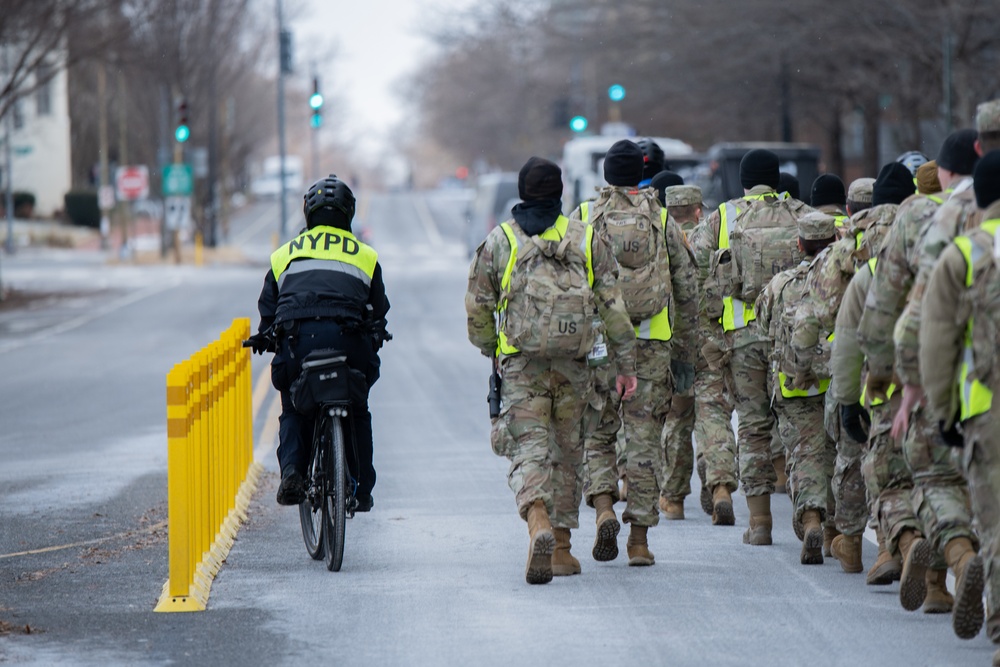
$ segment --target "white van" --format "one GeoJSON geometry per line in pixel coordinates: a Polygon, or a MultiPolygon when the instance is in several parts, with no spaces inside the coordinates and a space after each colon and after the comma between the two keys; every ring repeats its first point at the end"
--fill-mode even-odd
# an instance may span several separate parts
{"type": "MultiPolygon", "coordinates": [[[[594,198],[596,189],[606,185],[603,175],[603,163],[606,152],[615,143],[623,139],[637,141],[643,137],[611,136],[576,137],[566,143],[563,150],[562,169],[564,183],[563,200],[564,209],[568,214],[583,201],[594,198]]],[[[694,154],[692,146],[677,139],[657,137],[648,137],[657,143],[664,152],[667,162],[674,156],[686,156],[694,154]]]]}
{"type": "MultiPolygon", "coordinates": [[[[281,186],[281,163],[280,156],[271,156],[264,159],[261,174],[251,181],[250,190],[255,197],[262,198],[276,198],[280,196],[281,186]]],[[[303,162],[300,156],[294,155],[285,155],[285,194],[299,196],[304,195],[303,162]]]]}

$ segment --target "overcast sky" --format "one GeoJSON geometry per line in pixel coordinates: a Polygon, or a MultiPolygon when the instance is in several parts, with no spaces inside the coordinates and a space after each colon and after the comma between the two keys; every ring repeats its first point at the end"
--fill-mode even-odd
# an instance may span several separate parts
{"type": "Polygon", "coordinates": [[[346,122],[348,132],[337,132],[342,139],[353,137],[374,149],[374,138],[388,138],[390,131],[402,120],[404,111],[392,86],[433,52],[434,46],[423,36],[422,29],[437,12],[457,11],[468,6],[472,0],[284,0],[292,9],[299,2],[301,9],[291,23],[295,41],[294,55],[297,68],[307,72],[311,60],[330,52],[335,44],[337,53],[329,75],[324,75],[322,82],[325,91],[335,87],[347,105],[347,119],[334,119],[324,114],[324,122],[346,122]]]}

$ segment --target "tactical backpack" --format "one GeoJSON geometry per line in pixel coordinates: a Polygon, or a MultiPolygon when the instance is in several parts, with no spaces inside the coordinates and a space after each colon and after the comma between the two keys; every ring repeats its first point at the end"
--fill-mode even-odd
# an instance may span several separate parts
{"type": "Polygon", "coordinates": [[[596,310],[592,289],[592,273],[589,250],[593,232],[591,228],[560,217],[555,225],[539,235],[529,237],[516,224],[504,223],[500,226],[510,242],[511,254],[501,284],[499,327],[501,335],[501,352],[512,347],[519,351],[550,359],[581,359],[590,351],[594,341],[594,321],[596,310]]]}
{"type": "Polygon", "coordinates": [[[798,264],[804,257],[798,246],[797,216],[784,201],[764,200],[750,205],[730,223],[730,248],[733,261],[719,264],[719,270],[731,271],[732,296],[752,304],[770,280],[779,273],[798,264]]]}
{"type": "Polygon", "coordinates": [[[601,190],[597,200],[590,205],[589,221],[610,246],[619,264],[619,283],[625,307],[634,324],[650,318],[667,307],[671,291],[670,275],[661,205],[655,194],[649,189],[630,191],[614,187],[606,187],[601,190]]]}

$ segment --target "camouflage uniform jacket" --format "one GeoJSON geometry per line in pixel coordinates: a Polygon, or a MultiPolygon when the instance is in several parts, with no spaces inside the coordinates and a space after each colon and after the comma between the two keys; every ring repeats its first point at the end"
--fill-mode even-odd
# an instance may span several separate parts
{"type": "MultiPolygon", "coordinates": [[[[749,190],[744,197],[736,198],[721,205],[699,224],[691,236],[691,246],[698,269],[698,285],[704,285],[708,278],[709,268],[712,256],[719,248],[721,220],[721,211],[728,205],[734,206],[740,214],[753,204],[755,200],[747,198],[771,197],[779,198],[774,189],[767,186],[759,185],[749,190]]],[[[711,319],[704,315],[707,309],[706,297],[702,289],[698,310],[704,327],[711,332],[714,339],[721,342],[723,335],[723,329],[717,318],[711,319]]],[[[800,217],[815,210],[798,200],[788,199],[786,203],[796,216],[800,217]]],[[[736,216],[732,216],[726,221],[731,233],[736,216]]]]}
{"type": "Polygon", "coordinates": [[[894,330],[896,372],[904,384],[920,385],[919,354],[919,335],[923,296],[931,273],[941,254],[956,236],[978,227],[982,219],[977,211],[971,178],[965,178],[955,187],[948,201],[939,208],[918,239],[916,258],[916,275],[908,302],[894,330]]]}
{"type": "MultiPolygon", "coordinates": [[[[683,231],[676,221],[668,215],[666,221],[664,232],[671,288],[670,315],[672,334],[671,358],[693,364],[696,358],[697,349],[698,309],[698,282],[694,256],[683,231]]],[[[578,206],[569,216],[572,221],[581,221],[581,210],[578,206]]],[[[596,217],[592,201],[589,221],[596,217]]],[[[595,236],[601,236],[599,228],[595,228],[595,236]]],[[[651,196],[655,198],[655,191],[650,189],[651,196]]],[[[595,278],[597,270],[595,265],[595,278]]]]}
{"type": "Polygon", "coordinates": [[[768,388],[773,400],[780,400],[779,381],[778,371],[788,366],[781,361],[790,354],[788,336],[789,332],[784,330],[792,320],[793,311],[802,298],[806,279],[813,257],[806,257],[799,265],[776,274],[768,283],[755,302],[756,319],[749,326],[757,326],[759,333],[773,346],[770,352],[771,364],[771,372],[768,378],[768,388]]]}
{"type": "Polygon", "coordinates": [[[937,201],[922,195],[913,195],[903,202],[897,212],[897,219],[885,242],[872,287],[868,292],[858,330],[858,340],[868,359],[869,372],[873,377],[887,381],[893,377],[893,348],[892,331],[904,308],[917,272],[918,238],[940,206],[937,201]]]}
{"type": "MultiPolygon", "coordinates": [[[[930,410],[935,418],[950,424],[958,412],[959,404],[957,385],[968,320],[972,315],[972,304],[970,298],[965,298],[968,291],[966,284],[968,267],[964,256],[954,242],[941,251],[939,260],[931,272],[923,299],[923,308],[926,314],[921,323],[919,333],[920,344],[919,351],[920,378],[930,410]]],[[[964,233],[989,256],[994,253],[994,237],[983,230],[970,231],[958,229],[956,236],[964,233]]],[[[977,221],[1000,218],[1000,202],[996,202],[984,211],[977,211],[977,221]]],[[[996,350],[992,362],[996,369],[996,350]]]]}
{"type": "Polygon", "coordinates": [[[875,255],[895,216],[898,206],[894,204],[884,204],[858,212],[851,219],[851,230],[846,238],[839,240],[819,254],[810,268],[806,283],[805,296],[796,313],[791,340],[793,364],[784,371],[794,377],[796,387],[808,387],[818,378],[829,378],[829,347],[826,338],[834,331],[837,313],[848,284],[859,266],[875,255]]]}
{"type": "Polygon", "coordinates": [[[870,265],[866,264],[857,271],[847,286],[835,323],[835,337],[832,348],[830,365],[833,381],[830,388],[832,398],[839,404],[857,403],[861,396],[861,381],[864,364],[864,355],[858,342],[858,325],[865,307],[865,300],[873,279],[870,265]]]}
{"type": "MultiPolygon", "coordinates": [[[[501,228],[497,225],[477,249],[468,275],[468,287],[465,299],[469,340],[486,356],[493,358],[497,354],[498,336],[496,328],[496,312],[501,293],[501,283],[511,252],[509,241],[501,228]]],[[[607,244],[595,233],[592,244],[593,271],[594,275],[593,291],[599,315],[605,324],[611,348],[620,374],[635,375],[635,333],[628,316],[617,284],[618,266],[607,244]]],[[[511,219],[509,224],[516,225],[511,219]]]]}
{"type": "Polygon", "coordinates": [[[847,235],[850,230],[849,217],[843,207],[836,204],[825,204],[817,207],[817,210],[827,214],[835,218],[838,236],[842,238],[847,235]]]}

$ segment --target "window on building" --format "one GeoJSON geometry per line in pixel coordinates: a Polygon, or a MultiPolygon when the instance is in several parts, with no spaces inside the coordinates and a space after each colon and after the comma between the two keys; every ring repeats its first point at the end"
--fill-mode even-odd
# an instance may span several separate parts
{"type": "Polygon", "coordinates": [[[37,89],[35,94],[36,100],[36,108],[38,116],[47,116],[52,114],[52,102],[51,98],[52,92],[51,70],[46,64],[40,64],[36,70],[36,81],[43,81],[37,89]]]}

